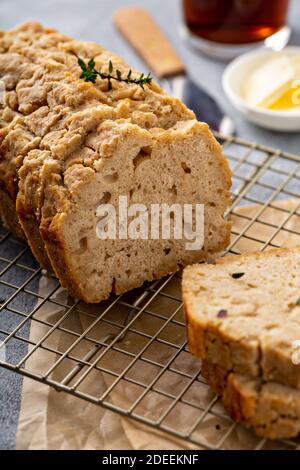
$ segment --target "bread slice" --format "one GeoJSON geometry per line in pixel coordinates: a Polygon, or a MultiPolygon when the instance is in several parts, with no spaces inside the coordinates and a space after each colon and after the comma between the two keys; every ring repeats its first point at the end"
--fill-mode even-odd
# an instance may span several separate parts
{"type": "Polygon", "coordinates": [[[286,439],[296,437],[300,432],[300,391],[288,386],[281,385],[275,382],[264,382],[260,379],[254,379],[243,375],[230,372],[223,368],[204,360],[202,363],[202,374],[214,391],[221,396],[226,409],[234,420],[254,429],[257,435],[270,439],[286,439]]]}
{"type": "MultiPolygon", "coordinates": [[[[146,280],[151,280],[175,271],[180,265],[206,259],[211,255],[224,249],[229,239],[229,224],[222,218],[226,205],[218,199],[223,190],[221,183],[226,176],[225,170],[215,164],[215,153],[211,151],[211,144],[219,151],[213,139],[209,137],[207,126],[193,121],[189,121],[169,130],[156,132],[155,137],[148,132],[128,123],[118,124],[105,122],[102,135],[108,137],[103,145],[107,153],[100,163],[98,172],[78,164],[64,170],[59,163],[49,157],[39,169],[43,186],[43,204],[39,226],[51,263],[61,282],[73,295],[89,302],[96,302],[108,296],[112,290],[120,293],[142,284],[146,280]],[[153,203],[163,202],[168,204],[177,203],[203,202],[206,206],[205,247],[199,251],[186,251],[185,246],[186,240],[99,240],[96,235],[96,209],[102,200],[110,201],[117,209],[119,195],[126,195],[130,203],[142,203],[149,207],[153,203]],[[200,169],[202,174],[207,173],[207,184],[203,184],[200,192],[198,185],[200,169]],[[183,163],[190,167],[192,174],[188,184],[182,167],[183,163]],[[208,181],[215,176],[216,169],[219,175],[218,183],[211,189],[208,181]],[[134,161],[141,157],[141,162],[135,167],[134,161]],[[158,175],[163,175],[162,181],[158,179],[158,175]],[[151,152],[144,156],[145,151],[151,152]]],[[[26,175],[29,162],[38,164],[34,150],[29,155],[20,171],[20,193],[17,202],[33,187],[26,175]]]]}
{"type": "Polygon", "coordinates": [[[186,314],[187,330],[190,351],[196,356],[218,365],[229,371],[253,377],[259,377],[265,381],[274,381],[300,389],[300,364],[293,363],[292,358],[295,342],[300,339],[300,248],[293,249],[274,249],[261,253],[253,253],[236,256],[229,256],[219,260],[214,264],[206,264],[187,267],[183,275],[183,300],[186,314]]]}
{"type": "MultiPolygon", "coordinates": [[[[154,82],[143,89],[137,85],[114,82],[112,91],[108,89],[107,81],[99,79],[95,84],[82,81],[76,55],[86,60],[94,57],[97,67],[107,72],[110,59],[125,77],[130,69],[121,59],[96,44],[76,41],[35,23],[28,23],[0,37],[0,71],[7,82],[13,77],[11,99],[6,102],[5,112],[12,117],[7,123],[3,118],[2,169],[10,175],[0,179],[0,185],[14,204],[16,197],[17,215],[33,252],[42,265],[48,269],[52,267],[63,285],[74,296],[89,302],[97,302],[108,297],[111,292],[120,293],[171,272],[188,263],[204,260],[225,248],[230,239],[230,223],[223,218],[230,201],[231,173],[221,148],[210,132],[206,124],[197,122],[193,113],[178,100],[169,96],[154,82]],[[148,209],[152,203],[205,204],[205,244],[202,250],[190,251],[185,249],[185,240],[178,240],[172,237],[168,240],[100,240],[96,235],[97,216],[96,211],[99,204],[109,202],[117,209],[119,196],[127,196],[129,204],[144,203],[148,209]],[[21,133],[16,141],[25,143],[19,150],[14,149],[14,132],[21,133]]],[[[133,69],[132,76],[140,76],[133,69]]]]}
{"type": "Polygon", "coordinates": [[[25,235],[20,224],[19,219],[16,213],[15,203],[12,200],[7,193],[0,189],[0,219],[7,228],[14,233],[17,238],[26,239],[25,235]]]}
{"type": "MultiPolygon", "coordinates": [[[[99,80],[96,84],[86,83],[80,79],[81,70],[78,65],[76,55],[87,60],[93,56],[97,61],[97,66],[107,66],[110,59],[116,67],[124,71],[124,61],[95,43],[90,42],[76,41],[50,28],[43,28],[38,22],[28,22],[6,33],[2,33],[0,39],[0,73],[6,89],[4,109],[0,109],[0,188],[14,203],[18,189],[18,170],[22,165],[24,157],[32,149],[52,149],[55,157],[62,158],[62,154],[57,155],[57,142],[64,134],[67,128],[70,115],[88,108],[92,109],[103,108],[111,111],[116,108],[114,113],[110,113],[112,119],[129,118],[133,121],[138,120],[144,127],[159,126],[168,127],[180,120],[195,118],[193,114],[178,100],[173,100],[154,84],[149,94],[145,88],[145,100],[138,86],[115,85],[113,92],[107,92],[107,82],[99,80]]],[[[68,136],[73,138],[67,147],[70,152],[75,140],[84,129],[75,120],[68,136]]],[[[4,223],[15,232],[15,224],[9,221],[17,219],[5,211],[4,223]]],[[[35,248],[35,244],[31,243],[33,250],[39,259],[41,245],[35,248]]],[[[99,115],[93,123],[89,122],[96,127],[99,122],[99,115]]],[[[86,126],[85,132],[90,132],[90,127],[86,126]]],[[[81,137],[81,144],[85,137],[84,133],[81,137]]],[[[46,258],[43,252],[41,262],[46,258]]],[[[132,76],[137,74],[133,69],[132,76]]]]}

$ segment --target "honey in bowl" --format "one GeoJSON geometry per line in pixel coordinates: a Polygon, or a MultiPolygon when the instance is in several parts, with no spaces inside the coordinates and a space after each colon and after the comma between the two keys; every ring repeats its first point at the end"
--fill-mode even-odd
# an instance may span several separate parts
{"type": "Polygon", "coordinates": [[[262,63],[249,73],[247,78],[244,83],[244,90],[243,95],[245,100],[251,105],[274,111],[300,111],[300,53],[292,54],[284,51],[280,52],[274,52],[269,58],[262,61],[262,63]]]}
{"type": "Polygon", "coordinates": [[[298,85],[297,86],[296,82],[290,82],[288,85],[288,89],[281,94],[277,99],[275,99],[273,103],[268,106],[268,109],[276,111],[281,111],[293,109],[299,109],[300,106],[299,93],[296,89],[298,86],[300,91],[300,80],[298,85]]]}
{"type": "Polygon", "coordinates": [[[290,0],[188,0],[183,0],[183,10],[186,26],[192,34],[201,38],[218,43],[231,44],[245,44],[264,40],[279,31],[286,23],[289,1],[290,0]]]}

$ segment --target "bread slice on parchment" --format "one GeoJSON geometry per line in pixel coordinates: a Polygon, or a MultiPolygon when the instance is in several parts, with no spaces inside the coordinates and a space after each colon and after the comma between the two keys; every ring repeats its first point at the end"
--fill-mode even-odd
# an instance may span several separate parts
{"type": "Polygon", "coordinates": [[[300,248],[292,249],[273,249],[266,252],[229,256],[219,260],[214,264],[195,265],[185,268],[183,276],[183,299],[186,316],[189,349],[196,356],[222,367],[226,370],[268,381],[274,381],[300,389],[300,364],[295,364],[292,359],[295,342],[300,340],[300,248]]]}
{"type": "Polygon", "coordinates": [[[222,397],[224,406],[234,420],[254,429],[257,435],[270,439],[285,439],[296,437],[300,432],[300,390],[274,382],[264,382],[259,378],[253,378],[231,372],[219,366],[204,360],[202,363],[201,373],[215,392],[222,397]]]}
{"type": "MultiPolygon", "coordinates": [[[[80,77],[82,71],[78,65],[76,55],[87,61],[94,57],[96,68],[108,73],[110,60],[123,76],[127,76],[129,68],[121,59],[95,43],[76,41],[33,21],[0,36],[0,74],[6,85],[6,102],[0,116],[0,188],[9,203],[1,207],[2,217],[7,226],[15,231],[24,231],[34,255],[47,270],[53,268],[63,285],[73,296],[89,302],[97,302],[108,297],[111,292],[120,293],[177,270],[180,266],[197,261],[202,261],[226,248],[230,237],[230,223],[223,218],[230,201],[231,174],[221,148],[210,132],[206,124],[197,122],[193,113],[178,100],[169,96],[154,82],[143,89],[137,85],[114,81],[112,91],[108,87],[107,80],[97,79],[96,84],[84,82],[80,77]],[[149,208],[152,203],[205,204],[205,244],[202,250],[188,251],[185,247],[186,241],[173,238],[156,240],[132,239],[101,240],[96,236],[97,210],[100,204],[111,203],[118,210],[118,196],[126,196],[129,204],[140,203],[149,208]]],[[[139,77],[139,73],[133,70],[132,77],[139,77]]]]}

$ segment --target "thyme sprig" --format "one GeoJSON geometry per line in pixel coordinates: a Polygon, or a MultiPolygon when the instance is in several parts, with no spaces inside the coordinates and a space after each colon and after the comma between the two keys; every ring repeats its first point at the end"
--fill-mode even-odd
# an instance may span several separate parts
{"type": "Polygon", "coordinates": [[[124,77],[119,69],[115,69],[115,74],[114,71],[114,67],[112,62],[110,59],[108,66],[108,73],[101,71],[101,67],[98,71],[95,67],[95,62],[93,58],[86,63],[81,57],[77,57],[79,65],[82,71],[80,78],[84,79],[87,82],[91,82],[95,84],[98,76],[102,79],[108,79],[108,91],[112,90],[112,79],[120,82],[124,82],[128,84],[136,84],[140,86],[143,90],[145,85],[150,85],[153,79],[153,78],[149,72],[146,76],[143,72],[138,78],[132,78],[132,70],[130,69],[125,77],[124,77]]]}

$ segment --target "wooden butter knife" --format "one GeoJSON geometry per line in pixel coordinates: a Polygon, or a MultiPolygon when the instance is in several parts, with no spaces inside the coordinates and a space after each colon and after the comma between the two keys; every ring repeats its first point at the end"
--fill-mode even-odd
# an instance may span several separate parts
{"type": "Polygon", "coordinates": [[[207,122],[211,128],[225,135],[232,135],[234,132],[234,125],[230,117],[226,115],[214,98],[201,87],[189,78],[188,74],[184,65],[171,44],[150,15],[145,9],[138,7],[127,7],[116,10],[113,19],[116,27],[139,54],[147,64],[166,90],[183,101],[187,107],[193,110],[198,120],[207,122]]]}

